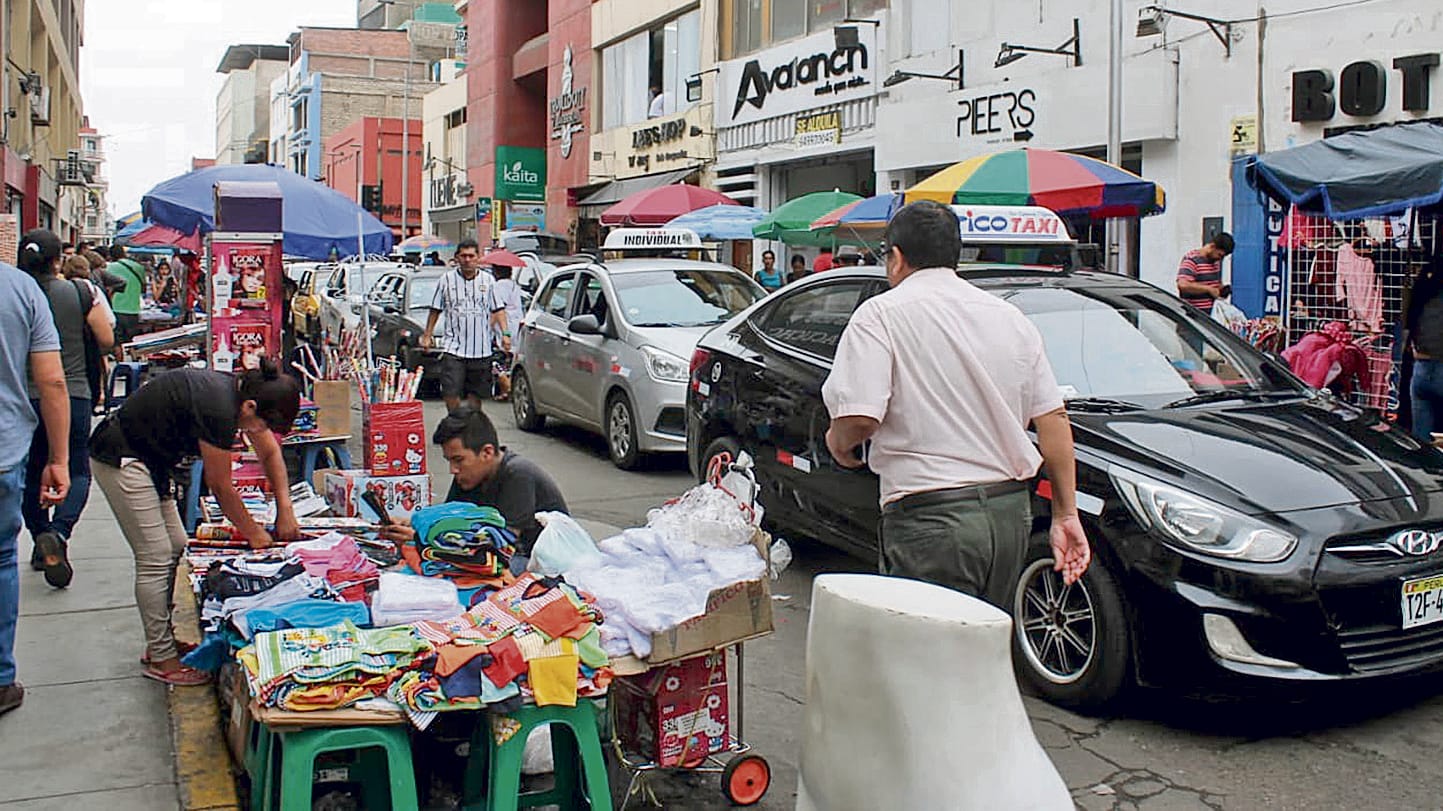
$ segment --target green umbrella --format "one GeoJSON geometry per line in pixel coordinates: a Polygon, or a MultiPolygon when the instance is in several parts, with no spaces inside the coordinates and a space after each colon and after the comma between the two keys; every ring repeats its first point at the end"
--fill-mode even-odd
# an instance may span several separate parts
{"type": "Polygon", "coordinates": [[[808,194],[790,200],[778,207],[751,228],[754,238],[777,240],[789,245],[831,246],[835,238],[830,234],[813,232],[810,226],[814,221],[844,205],[862,200],[858,195],[833,190],[808,194]]]}

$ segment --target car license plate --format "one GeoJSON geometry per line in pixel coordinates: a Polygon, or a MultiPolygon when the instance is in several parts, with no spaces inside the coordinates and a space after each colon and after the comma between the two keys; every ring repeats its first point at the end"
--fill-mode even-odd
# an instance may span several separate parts
{"type": "Polygon", "coordinates": [[[1443,574],[1410,580],[1403,582],[1401,590],[1402,628],[1406,629],[1443,621],[1443,574]]]}

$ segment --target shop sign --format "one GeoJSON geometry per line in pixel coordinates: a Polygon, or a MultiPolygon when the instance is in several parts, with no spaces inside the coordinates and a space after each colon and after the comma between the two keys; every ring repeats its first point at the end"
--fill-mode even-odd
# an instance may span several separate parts
{"type": "MultiPolygon", "coordinates": [[[[1323,122],[1331,120],[1340,109],[1347,116],[1367,118],[1381,114],[1388,104],[1388,72],[1381,63],[1371,60],[1354,61],[1344,67],[1335,79],[1332,71],[1324,69],[1297,71],[1292,74],[1292,122],[1323,122]]],[[[1426,113],[1430,110],[1431,77],[1440,60],[1438,52],[1399,57],[1392,60],[1392,67],[1400,75],[1401,91],[1401,110],[1411,113],[1426,113]]]]}
{"type": "Polygon", "coordinates": [[[493,216],[493,202],[492,198],[487,197],[477,198],[475,206],[475,220],[483,227],[490,222],[493,216]]]}
{"type": "Polygon", "coordinates": [[[841,113],[838,109],[796,117],[793,145],[799,149],[827,144],[837,144],[841,142],[841,113]]]}
{"type": "Polygon", "coordinates": [[[545,231],[546,210],[544,205],[507,202],[506,207],[506,220],[505,225],[507,229],[540,232],[545,231]]]}
{"type": "Polygon", "coordinates": [[[1236,116],[1231,119],[1229,130],[1230,154],[1235,156],[1239,155],[1256,153],[1258,141],[1258,121],[1256,115],[1250,114],[1248,115],[1236,116]]]}
{"type": "Polygon", "coordinates": [[[1035,104],[1037,96],[1035,90],[1029,89],[998,92],[958,100],[959,112],[956,119],[956,133],[959,138],[974,136],[1006,135],[1021,140],[1028,140],[1032,137],[1031,128],[1036,120],[1035,104]]]}
{"type": "Polygon", "coordinates": [[[416,47],[426,47],[442,49],[449,49],[455,46],[457,40],[456,25],[443,23],[423,22],[412,20],[407,24],[407,32],[410,43],[416,47]]]}
{"type": "Polygon", "coordinates": [[[1266,254],[1263,273],[1263,316],[1281,318],[1285,315],[1285,303],[1287,299],[1286,281],[1289,264],[1288,250],[1282,243],[1282,236],[1288,213],[1286,207],[1269,196],[1262,195],[1265,199],[1265,236],[1266,254]]]}
{"type": "Polygon", "coordinates": [[[469,42],[468,26],[464,23],[455,27],[454,54],[456,60],[464,62],[467,57],[469,42]]]}
{"type": "Polygon", "coordinates": [[[856,47],[836,47],[834,33],[829,30],[765,51],[750,58],[720,63],[716,112],[718,127],[733,126],[875,94],[877,25],[857,26],[859,41],[856,47]]]}
{"type": "Polygon", "coordinates": [[[496,177],[495,186],[497,199],[517,201],[544,202],[546,189],[546,153],[544,149],[528,147],[508,146],[497,146],[496,151],[496,177]]]}
{"type": "Polygon", "coordinates": [[[552,139],[558,141],[562,159],[569,158],[572,153],[575,134],[584,130],[584,114],[587,97],[587,88],[574,88],[573,48],[569,43],[564,49],[559,94],[549,101],[550,130],[552,139]]]}
{"type": "Polygon", "coordinates": [[[430,209],[450,208],[459,205],[464,201],[458,189],[466,182],[462,176],[453,174],[430,180],[430,209]]]}
{"type": "Polygon", "coordinates": [[[688,137],[689,125],[684,116],[675,119],[637,128],[631,132],[631,148],[634,153],[627,155],[627,167],[645,173],[655,165],[687,160],[692,156],[686,144],[677,144],[688,137]]]}

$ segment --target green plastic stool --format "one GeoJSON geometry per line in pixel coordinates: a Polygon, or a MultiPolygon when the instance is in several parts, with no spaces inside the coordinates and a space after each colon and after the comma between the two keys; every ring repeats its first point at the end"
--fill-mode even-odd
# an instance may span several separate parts
{"type": "Polygon", "coordinates": [[[474,731],[463,791],[463,807],[471,811],[515,811],[520,808],[555,805],[566,811],[612,811],[611,795],[597,721],[599,711],[595,700],[581,699],[576,707],[527,705],[509,714],[482,714],[474,731]],[[552,788],[543,792],[521,793],[520,785],[523,756],[527,739],[532,729],[551,724],[555,782],[552,788]]]}
{"type": "Polygon", "coordinates": [[[264,729],[264,725],[257,723],[263,730],[253,748],[263,753],[260,780],[252,773],[252,810],[257,811],[307,809],[311,808],[315,760],[323,753],[355,750],[365,808],[420,811],[409,738],[405,726],[369,726],[326,728],[279,732],[264,729]]]}
{"type": "Polygon", "coordinates": [[[250,717],[243,767],[249,779],[251,789],[249,807],[250,811],[264,811],[269,793],[267,782],[269,761],[273,735],[266,725],[250,717]]]}

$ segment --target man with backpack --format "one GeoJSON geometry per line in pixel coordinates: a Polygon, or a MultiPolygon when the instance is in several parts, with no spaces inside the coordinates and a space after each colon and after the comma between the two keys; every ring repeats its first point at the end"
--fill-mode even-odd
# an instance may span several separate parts
{"type": "MultiPolygon", "coordinates": [[[[87,344],[96,358],[111,347],[114,338],[108,317],[88,281],[67,279],[60,275],[61,246],[57,237],[47,230],[35,230],[22,237],[18,265],[38,283],[48,304],[61,346],[60,352],[70,403],[68,450],[71,491],[53,510],[41,502],[41,474],[49,456],[50,437],[44,427],[36,428],[31,439],[22,510],[23,520],[35,544],[30,563],[35,570],[44,572],[47,583],[59,589],[68,586],[73,575],[67,553],[68,541],[88,500],[90,473],[88,446],[93,405],[92,377],[87,356],[87,344]]],[[[37,415],[41,412],[40,395],[32,382],[29,395],[37,415]]]]}
{"type": "Polygon", "coordinates": [[[117,319],[115,334],[117,347],[135,338],[139,328],[143,297],[146,286],[146,271],[143,265],[127,257],[125,247],[118,245],[112,245],[110,251],[111,262],[107,268],[109,272],[125,280],[125,288],[114,292],[111,305],[117,319]]]}

